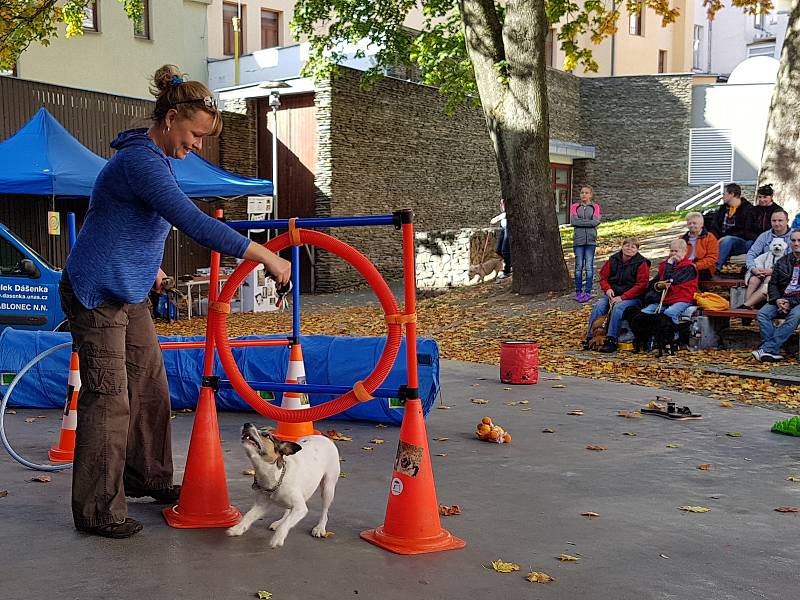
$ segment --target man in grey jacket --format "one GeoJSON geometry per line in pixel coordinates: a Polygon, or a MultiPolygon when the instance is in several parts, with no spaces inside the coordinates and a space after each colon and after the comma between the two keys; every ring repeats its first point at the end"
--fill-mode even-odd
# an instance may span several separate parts
{"type": "MultiPolygon", "coordinates": [[[[791,250],[789,239],[791,231],[788,224],[788,213],[779,207],[771,216],[771,229],[760,234],[747,253],[746,264],[748,272],[745,278],[747,286],[743,308],[749,308],[759,305],[767,296],[767,285],[773,269],[763,264],[758,265],[757,260],[762,254],[770,252],[770,247],[774,239],[782,239],[786,244],[785,254],[789,254],[791,250]]],[[[768,264],[772,264],[771,260],[768,264]]]]}
{"type": "Polygon", "coordinates": [[[775,264],[769,284],[769,293],[768,302],[759,310],[758,317],[762,343],[760,348],[752,353],[755,358],[762,362],[773,362],[783,360],[783,356],[780,352],[781,348],[800,324],[800,229],[790,233],[791,253],[783,257],[775,264]],[[783,323],[777,327],[772,323],[776,319],[783,319],[783,323]]]}

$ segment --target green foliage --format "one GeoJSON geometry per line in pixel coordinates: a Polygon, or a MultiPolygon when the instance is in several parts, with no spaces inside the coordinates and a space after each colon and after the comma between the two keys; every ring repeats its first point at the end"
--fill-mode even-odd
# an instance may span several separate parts
{"type": "MultiPolygon", "coordinates": [[[[684,210],[642,216],[612,221],[602,222],[598,227],[598,237],[605,242],[612,240],[621,240],[627,237],[643,237],[657,233],[671,226],[684,222],[685,216],[692,211],[684,210]]],[[[571,248],[575,229],[571,227],[564,227],[559,230],[563,248],[571,248]]]]}
{"type": "MultiPolygon", "coordinates": [[[[57,6],[56,0],[1,0],[0,5],[0,70],[11,70],[22,52],[34,41],[48,47],[51,38],[57,37],[58,22],[66,23],[66,38],[83,34],[82,22],[85,14],[85,9],[92,0],[69,0],[61,6],[57,6]]],[[[129,18],[135,20],[140,18],[144,9],[142,0],[118,0],[129,18]]]]}
{"type": "MultiPolygon", "coordinates": [[[[477,89],[473,67],[466,50],[463,19],[460,0],[304,0],[298,0],[291,26],[296,36],[306,35],[312,44],[311,56],[303,74],[324,77],[336,72],[336,63],[348,54],[345,44],[367,40],[378,48],[373,68],[369,70],[366,81],[373,79],[387,67],[410,63],[419,68],[421,82],[439,87],[448,100],[447,109],[451,112],[464,101],[477,102],[477,89]],[[408,31],[403,28],[403,21],[414,6],[421,6],[425,19],[421,32],[412,39],[408,31]]],[[[679,16],[679,10],[670,6],[670,0],[621,0],[618,5],[608,0],[537,0],[544,2],[548,22],[558,30],[558,44],[567,56],[562,67],[567,71],[580,67],[590,72],[596,72],[598,67],[591,48],[616,32],[622,3],[631,11],[649,8],[661,17],[662,27],[674,22],[679,16]]],[[[747,12],[765,11],[772,7],[771,0],[732,0],[734,6],[744,7],[747,12]]],[[[492,10],[502,25],[506,10],[514,10],[506,3],[484,1],[482,5],[485,10],[492,10]]],[[[510,77],[503,55],[496,56],[495,69],[499,83],[507,85],[510,77]]],[[[721,5],[721,0],[703,0],[711,16],[721,5]]],[[[358,58],[365,56],[363,45],[355,54],[358,58]]]]}

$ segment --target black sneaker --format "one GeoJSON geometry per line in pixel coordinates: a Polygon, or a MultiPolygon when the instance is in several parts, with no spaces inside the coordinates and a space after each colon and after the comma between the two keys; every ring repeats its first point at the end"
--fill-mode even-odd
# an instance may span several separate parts
{"type": "Polygon", "coordinates": [[[126,490],[126,496],[133,498],[152,497],[157,504],[174,504],[178,502],[180,494],[181,487],[180,485],[171,486],[173,487],[151,490],[138,489],[126,490]]]}
{"type": "Polygon", "coordinates": [[[582,350],[586,351],[590,350],[590,345],[588,340],[584,340],[582,343],[582,350]]]}
{"type": "Polygon", "coordinates": [[[601,353],[612,353],[617,351],[617,341],[613,338],[607,338],[603,345],[597,350],[601,353]]]}
{"type": "Polygon", "coordinates": [[[122,523],[113,523],[96,526],[76,526],[76,529],[84,533],[115,539],[123,539],[131,537],[143,529],[142,523],[128,516],[122,523]]]}

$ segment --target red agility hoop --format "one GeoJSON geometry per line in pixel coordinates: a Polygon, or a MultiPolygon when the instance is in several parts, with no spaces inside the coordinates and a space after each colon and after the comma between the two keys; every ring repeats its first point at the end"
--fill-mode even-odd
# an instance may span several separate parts
{"type": "MultiPolygon", "coordinates": [[[[402,324],[393,321],[390,317],[399,313],[397,302],[383,277],[368,258],[351,246],[329,235],[313,230],[298,228],[293,231],[303,244],[317,246],[338,256],[353,266],[365,279],[375,293],[387,317],[388,332],[386,344],[374,369],[360,384],[358,392],[351,390],[334,399],[314,407],[302,409],[284,409],[268,403],[246,382],[233,357],[227,331],[227,320],[229,303],[246,277],[259,263],[252,261],[245,261],[232,273],[221,291],[216,303],[209,307],[208,329],[218,350],[221,363],[233,387],[248,404],[265,417],[282,422],[291,423],[321,420],[344,411],[360,402],[366,392],[370,395],[379,387],[389,374],[399,351],[402,335],[402,324]]],[[[292,240],[287,232],[267,242],[265,248],[276,253],[292,245],[292,240]]]]}

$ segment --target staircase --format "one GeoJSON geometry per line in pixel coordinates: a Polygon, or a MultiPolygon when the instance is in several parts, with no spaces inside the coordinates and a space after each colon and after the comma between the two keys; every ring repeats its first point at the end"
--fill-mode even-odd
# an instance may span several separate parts
{"type": "Polygon", "coordinates": [[[712,207],[721,204],[722,200],[725,182],[720,181],[699,192],[690,198],[675,206],[675,211],[712,207]]]}

